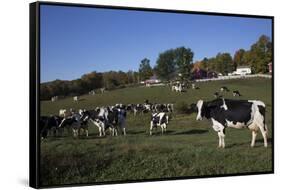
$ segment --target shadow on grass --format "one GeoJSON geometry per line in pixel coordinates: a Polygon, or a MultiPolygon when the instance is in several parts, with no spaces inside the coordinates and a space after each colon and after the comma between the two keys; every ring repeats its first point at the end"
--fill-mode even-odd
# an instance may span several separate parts
{"type": "Polygon", "coordinates": [[[143,134],[147,131],[143,130],[141,131],[127,131],[127,134],[134,134],[132,135],[137,134],[143,134]]]}
{"type": "MultiPolygon", "coordinates": [[[[226,145],[226,148],[231,148],[237,146],[241,146],[246,145],[247,147],[247,144],[250,148],[250,143],[252,142],[248,141],[250,142],[239,143],[235,143],[228,145],[226,145]]],[[[255,146],[256,147],[262,147],[264,146],[263,142],[264,143],[263,139],[258,139],[257,141],[256,139],[255,146]]],[[[267,140],[269,141],[267,142],[271,144],[272,142],[272,138],[268,138],[267,140]]]]}
{"type": "Polygon", "coordinates": [[[179,132],[174,134],[175,135],[186,135],[201,134],[206,133],[209,131],[205,129],[191,129],[193,130],[179,132]]]}
{"type": "MultiPolygon", "coordinates": [[[[160,131],[158,128],[157,130],[153,130],[152,133],[153,135],[151,136],[160,136],[172,134],[172,136],[175,131],[173,130],[167,130],[166,133],[165,131],[163,135],[160,128],[160,131]]],[[[148,131],[147,135],[150,136],[148,131]]]]}
{"type": "MultiPolygon", "coordinates": [[[[263,143],[264,142],[263,139],[260,139],[256,140],[256,143],[263,143]]],[[[270,137],[271,138],[267,138],[268,143],[272,143],[272,138],[270,137]]]]}

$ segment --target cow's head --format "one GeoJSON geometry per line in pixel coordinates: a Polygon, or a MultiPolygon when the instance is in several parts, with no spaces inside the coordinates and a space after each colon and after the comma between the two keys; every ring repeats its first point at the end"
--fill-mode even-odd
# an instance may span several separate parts
{"type": "Polygon", "coordinates": [[[202,100],[200,100],[198,101],[196,106],[197,106],[198,113],[196,119],[197,120],[202,120],[205,115],[205,108],[204,101],[202,100]]]}

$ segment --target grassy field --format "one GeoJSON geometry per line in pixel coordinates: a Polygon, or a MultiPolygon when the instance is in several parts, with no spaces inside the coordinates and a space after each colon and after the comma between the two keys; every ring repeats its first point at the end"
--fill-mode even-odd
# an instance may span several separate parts
{"type": "MultiPolygon", "coordinates": [[[[213,99],[212,94],[224,85],[233,90],[239,90],[243,96],[235,99],[258,99],[264,101],[267,107],[266,120],[269,130],[269,147],[264,149],[261,133],[257,136],[256,148],[250,148],[251,132],[246,129],[239,130],[231,129],[226,129],[226,149],[217,149],[218,137],[211,127],[211,122],[206,120],[200,121],[195,120],[196,115],[173,114],[166,134],[162,136],[159,129],[153,136],[149,136],[149,128],[150,114],[135,117],[129,113],[127,120],[127,136],[109,137],[98,137],[97,127],[90,125],[90,133],[88,138],[82,137],[74,140],[72,136],[56,137],[51,137],[41,142],[41,185],[52,185],[127,180],[153,179],[159,178],[210,175],[258,172],[265,172],[272,171],[272,148],[271,143],[272,139],[272,125],[271,111],[272,107],[271,92],[271,79],[250,79],[234,80],[198,83],[200,90],[189,90],[182,94],[173,92],[167,87],[156,87],[148,88],[142,87],[121,89],[91,96],[82,96],[80,102],[74,102],[71,98],[60,100],[56,102],[41,101],[41,115],[58,114],[58,109],[79,108],[92,109],[97,106],[114,105],[118,103],[143,103],[145,99],[157,103],[174,103],[178,105],[182,103],[195,103],[199,99],[209,100],[213,99]]],[[[226,98],[233,98],[231,92],[225,94],[226,98]]]]}

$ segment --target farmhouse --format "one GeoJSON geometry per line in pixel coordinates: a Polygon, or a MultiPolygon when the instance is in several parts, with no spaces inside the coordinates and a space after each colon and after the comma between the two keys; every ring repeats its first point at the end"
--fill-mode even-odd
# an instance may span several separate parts
{"type": "Polygon", "coordinates": [[[236,70],[236,71],[233,72],[233,74],[238,75],[244,75],[251,74],[251,67],[249,66],[238,66],[236,70]]]}

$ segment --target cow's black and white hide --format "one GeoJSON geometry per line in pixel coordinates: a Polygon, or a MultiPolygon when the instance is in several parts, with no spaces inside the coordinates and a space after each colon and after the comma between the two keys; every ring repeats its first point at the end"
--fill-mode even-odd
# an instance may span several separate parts
{"type": "Polygon", "coordinates": [[[229,92],[229,90],[226,86],[222,86],[220,89],[221,92],[229,92]]]}
{"type": "Polygon", "coordinates": [[[153,113],[151,117],[150,126],[150,135],[152,135],[152,132],[154,128],[161,127],[161,129],[162,133],[160,134],[164,134],[166,131],[168,123],[169,118],[167,114],[163,112],[159,112],[161,113],[153,113]]]}
{"type": "Polygon", "coordinates": [[[251,147],[254,147],[257,134],[259,129],[261,131],[264,141],[264,146],[267,147],[267,133],[268,131],[267,126],[265,123],[265,105],[262,101],[256,100],[239,100],[221,99],[217,99],[209,102],[206,102],[200,99],[197,103],[198,112],[196,120],[200,120],[204,117],[211,120],[213,124],[213,129],[218,132],[219,142],[219,147],[225,148],[225,141],[224,143],[225,135],[225,128],[230,127],[239,129],[241,128],[248,127],[252,132],[252,136],[251,147]]]}
{"type": "Polygon", "coordinates": [[[170,112],[174,112],[174,104],[169,104],[171,103],[167,104],[167,111],[170,112]]]}
{"type": "Polygon", "coordinates": [[[217,92],[216,92],[212,95],[216,98],[221,98],[222,96],[217,92]]]}
{"type": "Polygon", "coordinates": [[[137,114],[138,113],[143,113],[141,114],[148,113],[151,109],[151,105],[149,104],[136,104],[133,109],[134,115],[135,117],[137,114]]]}
{"type": "Polygon", "coordinates": [[[39,124],[40,134],[42,139],[47,138],[48,134],[48,128],[46,127],[48,118],[47,116],[41,116],[40,119],[39,124]]]}
{"type": "Polygon", "coordinates": [[[234,98],[236,96],[240,96],[238,97],[242,96],[238,90],[234,90],[233,93],[234,98]]]}
{"type": "Polygon", "coordinates": [[[90,117],[90,113],[86,110],[84,110],[79,113],[80,115],[80,122],[79,135],[81,134],[81,130],[83,130],[85,133],[86,137],[90,136],[89,135],[88,128],[88,124],[90,117]]]}
{"type": "Polygon", "coordinates": [[[126,111],[133,113],[135,105],[133,104],[128,104],[125,109],[126,109],[126,111]]]}
{"type": "Polygon", "coordinates": [[[99,132],[99,136],[105,136],[105,124],[107,119],[108,121],[108,112],[109,108],[105,108],[103,107],[101,108],[96,108],[95,110],[91,110],[87,111],[87,113],[89,116],[90,117],[89,120],[91,122],[96,126],[98,127],[99,132]]]}
{"type": "Polygon", "coordinates": [[[59,127],[60,129],[64,129],[65,128],[70,129],[68,128],[72,129],[73,135],[73,137],[77,138],[79,134],[79,131],[81,127],[81,116],[77,113],[76,113],[71,116],[63,119],[60,124],[59,127]]]}
{"type": "Polygon", "coordinates": [[[107,118],[105,125],[107,129],[108,127],[110,131],[112,136],[116,136],[118,135],[117,132],[119,129],[124,136],[126,135],[126,125],[125,127],[126,117],[127,113],[125,107],[114,107],[113,110],[108,113],[108,120],[107,118]]]}
{"type": "Polygon", "coordinates": [[[50,117],[45,116],[41,116],[39,121],[40,129],[41,138],[47,138],[48,134],[50,135],[57,136],[59,131],[58,130],[59,125],[62,120],[62,117],[56,116],[48,116],[50,117]]]}

